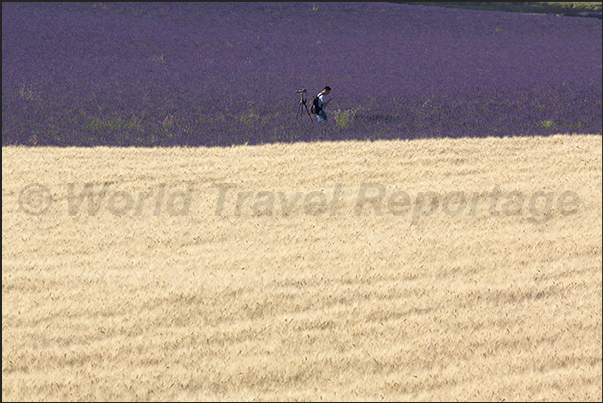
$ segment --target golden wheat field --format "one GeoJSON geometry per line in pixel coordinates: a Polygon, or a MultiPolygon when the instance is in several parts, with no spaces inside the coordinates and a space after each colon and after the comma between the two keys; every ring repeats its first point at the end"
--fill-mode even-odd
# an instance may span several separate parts
{"type": "Polygon", "coordinates": [[[602,401],[602,136],[559,135],[549,137],[280,144],[223,148],[52,148],[2,147],[2,401],[27,400],[287,400],[571,400],[602,401]]]}

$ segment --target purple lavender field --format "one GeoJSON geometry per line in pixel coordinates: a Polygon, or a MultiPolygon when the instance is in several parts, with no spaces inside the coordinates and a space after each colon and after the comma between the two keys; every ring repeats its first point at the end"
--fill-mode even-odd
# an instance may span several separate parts
{"type": "Polygon", "coordinates": [[[68,146],[217,146],[322,140],[448,137],[525,136],[570,133],[602,134],[602,21],[595,19],[451,9],[382,3],[24,3],[2,3],[2,145],[25,144],[68,146]],[[333,87],[328,125],[319,125],[306,115],[296,119],[300,88],[307,88],[309,98],[327,85],[333,87]]]}

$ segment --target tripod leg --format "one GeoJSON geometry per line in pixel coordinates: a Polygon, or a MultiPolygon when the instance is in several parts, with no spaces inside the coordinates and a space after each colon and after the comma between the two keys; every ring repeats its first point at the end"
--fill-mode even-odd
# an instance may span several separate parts
{"type": "Polygon", "coordinates": [[[305,108],[308,115],[312,123],[313,122],[315,121],[313,120],[310,112],[306,104],[304,103],[305,108]]]}
{"type": "Polygon", "coordinates": [[[297,117],[301,117],[303,114],[303,102],[299,101],[301,102],[298,104],[297,114],[296,115],[297,117]]]}

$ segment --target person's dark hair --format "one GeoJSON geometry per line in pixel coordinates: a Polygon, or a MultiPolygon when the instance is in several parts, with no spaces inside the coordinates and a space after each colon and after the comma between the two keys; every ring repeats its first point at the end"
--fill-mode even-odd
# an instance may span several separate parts
{"type": "Polygon", "coordinates": [[[325,86],[323,90],[331,91],[331,87],[329,86],[325,86]]]}

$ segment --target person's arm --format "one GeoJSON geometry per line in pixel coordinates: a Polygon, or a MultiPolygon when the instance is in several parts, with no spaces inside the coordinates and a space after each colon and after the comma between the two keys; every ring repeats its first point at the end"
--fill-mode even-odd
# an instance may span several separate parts
{"type": "MultiPolygon", "coordinates": [[[[331,100],[333,99],[331,98],[329,98],[329,99],[325,101],[321,101],[323,109],[324,108],[326,108],[331,100]]],[[[326,97],[327,96],[323,95],[323,99],[326,99],[326,97]]]]}

